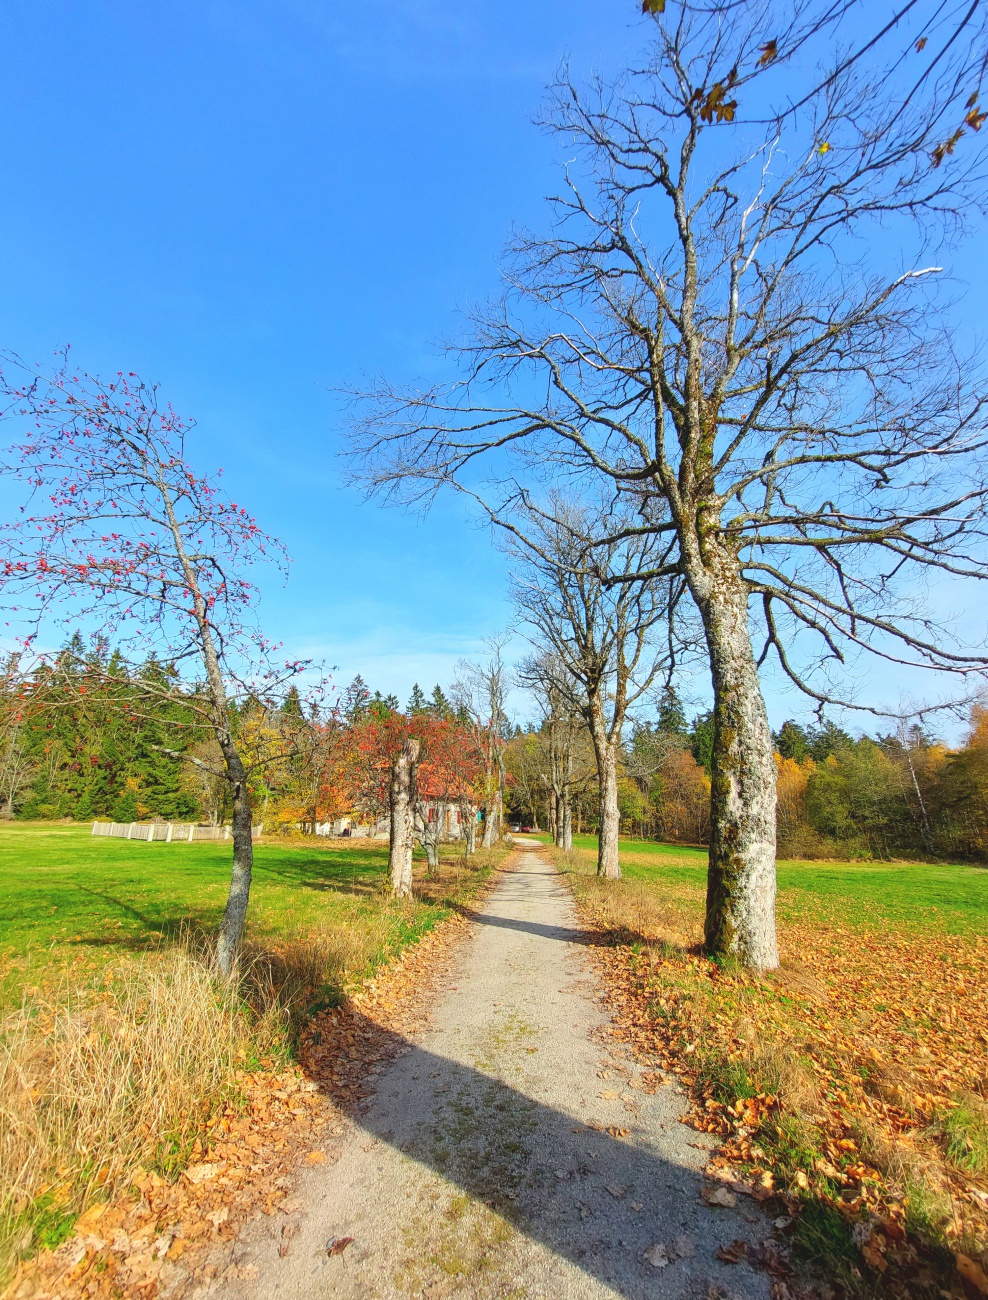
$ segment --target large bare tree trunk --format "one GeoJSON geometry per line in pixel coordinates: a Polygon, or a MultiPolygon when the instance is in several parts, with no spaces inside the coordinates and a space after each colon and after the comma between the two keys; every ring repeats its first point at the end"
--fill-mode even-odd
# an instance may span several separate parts
{"type": "Polygon", "coordinates": [[[217,970],[224,979],[230,979],[235,968],[242,940],[251,887],[253,861],[252,814],[248,797],[246,775],[236,746],[229,740],[222,746],[231,789],[233,806],[233,860],[230,889],[218,936],[216,963],[217,970]]]}
{"type": "Polygon", "coordinates": [[[390,793],[390,842],[389,867],[392,889],[396,897],[411,897],[412,887],[413,816],[412,805],[414,774],[420,751],[420,740],[410,738],[405,741],[398,757],[393,764],[390,793]]]}
{"type": "Polygon", "coordinates": [[[596,875],[610,879],[621,879],[619,859],[619,813],[617,783],[617,755],[618,741],[609,735],[600,710],[593,710],[589,720],[598,773],[599,799],[598,860],[596,875]]]}
{"type": "Polygon", "coordinates": [[[775,928],[776,770],[772,740],[748,628],[747,594],[740,580],[730,573],[712,583],[706,600],[699,600],[710,658],[714,695],[714,743],[712,764],[711,829],[705,932],[705,948],[711,956],[735,956],[746,965],[759,970],[775,969],[779,962],[775,928]]]}

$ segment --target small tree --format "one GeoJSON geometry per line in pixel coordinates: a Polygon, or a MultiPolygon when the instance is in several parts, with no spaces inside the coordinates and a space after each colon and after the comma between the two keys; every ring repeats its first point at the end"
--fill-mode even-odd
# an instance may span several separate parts
{"type": "MultiPolygon", "coordinates": [[[[27,488],[19,519],[0,528],[0,592],[8,608],[15,607],[30,645],[49,622],[82,622],[122,646],[156,651],[161,661],[195,673],[198,689],[179,691],[197,726],[216,743],[223,762],[218,771],[229,791],[233,822],[233,863],[231,885],[218,937],[216,964],[224,978],[232,974],[242,939],[251,886],[253,857],[249,775],[236,735],[237,699],[269,700],[302,665],[273,663],[272,649],[253,620],[258,594],[247,573],[259,561],[285,566],[284,547],[264,534],[243,507],[222,496],[217,479],[197,474],[186,459],[186,438],[192,427],[162,401],[157,388],[128,373],[108,382],[69,368],[67,355],[54,370],[31,369],[10,355],[0,357],[0,394],[6,403],[3,416],[21,429],[3,457],[2,472],[27,488]]],[[[171,693],[175,678],[144,676],[141,684],[151,701],[171,693]]],[[[209,768],[208,760],[189,752],[189,762],[209,768]]]]}

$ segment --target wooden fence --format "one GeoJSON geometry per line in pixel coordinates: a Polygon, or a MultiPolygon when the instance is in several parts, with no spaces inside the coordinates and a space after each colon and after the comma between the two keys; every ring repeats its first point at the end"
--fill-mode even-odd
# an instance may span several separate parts
{"type": "MultiPolygon", "coordinates": [[[[173,842],[193,842],[227,840],[233,838],[230,826],[220,826],[174,823],[117,823],[95,821],[92,828],[92,836],[119,838],[130,840],[173,842]]],[[[263,832],[263,822],[252,827],[252,838],[256,840],[263,832]]]]}

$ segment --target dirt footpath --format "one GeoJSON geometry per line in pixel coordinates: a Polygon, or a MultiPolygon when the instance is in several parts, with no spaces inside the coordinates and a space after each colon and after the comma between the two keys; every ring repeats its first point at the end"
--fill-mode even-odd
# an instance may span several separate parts
{"type": "Polygon", "coordinates": [[[638,1068],[600,1032],[607,1020],[589,985],[584,948],[571,898],[550,865],[534,851],[520,851],[477,917],[475,932],[458,953],[451,980],[426,1030],[380,1075],[374,1100],[346,1137],[340,1159],[306,1171],[285,1214],[255,1224],[235,1250],[242,1280],[211,1293],[247,1300],[421,1296],[532,1298],[768,1297],[768,1281],[745,1264],[722,1263],[714,1252],[737,1239],[762,1240],[770,1231],[749,1199],[732,1208],[709,1207],[700,1198],[707,1149],[695,1131],[676,1122],[685,1102],[672,1084],[650,1096],[640,1090],[638,1068]]]}

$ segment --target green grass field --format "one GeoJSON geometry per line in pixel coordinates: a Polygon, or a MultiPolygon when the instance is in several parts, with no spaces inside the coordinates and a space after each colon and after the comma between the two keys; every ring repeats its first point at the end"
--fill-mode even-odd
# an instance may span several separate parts
{"type": "MultiPolygon", "coordinates": [[[[16,996],[25,972],[72,965],[98,967],[123,955],[167,945],[185,933],[216,930],[230,885],[231,845],[223,843],[150,843],[92,837],[88,827],[46,823],[10,823],[0,826],[0,974],[5,973],[0,1003],[16,996]]],[[[336,926],[370,924],[387,906],[387,845],[357,842],[345,848],[263,843],[256,847],[254,880],[247,933],[255,943],[267,944],[336,926]]],[[[396,911],[389,932],[388,950],[430,927],[446,910],[440,891],[432,890],[430,899],[396,911]]],[[[447,891],[455,878],[455,868],[444,873],[447,891]]]]}
{"type": "MultiPolygon", "coordinates": [[[[805,918],[810,915],[868,927],[887,925],[912,925],[924,928],[942,928],[949,933],[983,932],[988,922],[988,869],[969,865],[808,861],[780,861],[778,865],[778,909],[781,920],[805,918]]],[[[626,840],[621,842],[622,871],[626,878],[664,886],[673,898],[704,892],[708,852],[703,849],[626,840]]],[[[574,836],[575,848],[596,851],[596,837],[574,836]]]]}

